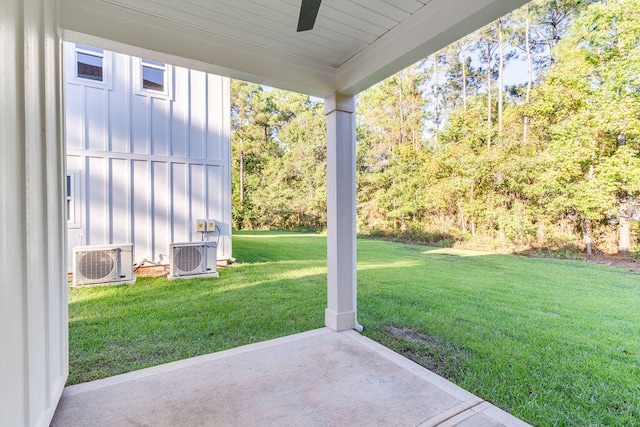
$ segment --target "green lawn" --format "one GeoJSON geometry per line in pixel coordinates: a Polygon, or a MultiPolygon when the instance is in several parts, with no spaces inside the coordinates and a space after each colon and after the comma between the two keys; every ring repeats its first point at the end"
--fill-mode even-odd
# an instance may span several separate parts
{"type": "MultiPolygon", "coordinates": [[[[358,240],[359,322],[365,326],[364,334],[409,357],[468,390],[535,425],[640,425],[640,275],[624,270],[577,261],[537,259],[399,244],[372,240],[358,240]]],[[[168,281],[161,279],[140,279],[132,286],[71,289],[70,294],[70,383],[82,382],[175,360],[321,327],[326,305],[326,238],[320,235],[288,233],[240,232],[234,234],[234,255],[240,263],[220,271],[221,278],[168,281]]]]}

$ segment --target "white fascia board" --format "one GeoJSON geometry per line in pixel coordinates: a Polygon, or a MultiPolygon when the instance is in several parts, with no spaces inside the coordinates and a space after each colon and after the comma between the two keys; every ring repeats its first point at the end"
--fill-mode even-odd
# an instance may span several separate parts
{"type": "Polygon", "coordinates": [[[528,2],[528,0],[433,0],[402,23],[384,35],[338,68],[338,91],[347,94],[356,94],[395,73],[443,48],[528,2]]]}
{"type": "Polygon", "coordinates": [[[67,41],[91,44],[97,47],[139,57],[143,56],[175,65],[321,97],[336,90],[336,69],[331,67],[278,51],[265,49],[182,24],[98,0],[59,0],[59,26],[62,38],[67,41]]]}

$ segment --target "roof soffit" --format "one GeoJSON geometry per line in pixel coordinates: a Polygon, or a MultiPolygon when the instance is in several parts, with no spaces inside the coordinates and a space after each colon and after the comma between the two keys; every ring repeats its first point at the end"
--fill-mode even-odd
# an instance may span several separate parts
{"type": "Polygon", "coordinates": [[[63,38],[133,55],[147,57],[178,65],[318,96],[336,92],[355,94],[499,17],[524,4],[527,0],[404,0],[396,2],[381,0],[324,0],[321,12],[327,15],[323,21],[319,18],[313,31],[290,35],[295,41],[289,42],[282,37],[294,30],[298,0],[267,0],[267,4],[276,4],[280,9],[272,10],[250,0],[205,0],[210,8],[220,7],[220,16],[208,14],[210,21],[189,17],[201,9],[175,10],[172,16],[168,5],[204,5],[203,0],[63,0],[58,0],[60,25],[63,38]],[[251,23],[261,15],[268,15],[271,28],[252,28],[251,23]],[[368,14],[355,23],[351,33],[345,29],[345,21],[355,14],[368,14]],[[261,33],[276,38],[273,49],[256,41],[261,33]],[[304,46],[316,46],[326,42],[326,48],[316,48],[306,56],[304,46]],[[250,13],[255,16],[231,17],[231,13],[250,13]],[[342,50],[334,55],[322,55],[333,48],[342,50]],[[380,7],[378,11],[367,10],[375,3],[380,7]],[[234,25],[219,24],[225,19],[234,25]],[[384,12],[391,16],[383,20],[384,12]],[[154,10],[159,5],[165,9],[154,10]]]}

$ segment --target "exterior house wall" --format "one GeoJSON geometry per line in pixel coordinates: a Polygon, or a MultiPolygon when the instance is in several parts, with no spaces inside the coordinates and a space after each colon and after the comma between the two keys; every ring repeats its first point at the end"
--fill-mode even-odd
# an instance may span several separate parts
{"type": "Polygon", "coordinates": [[[218,241],[217,259],[231,258],[231,223],[229,79],[203,72],[167,65],[166,73],[168,90],[163,94],[141,89],[141,59],[126,55],[104,51],[104,83],[77,77],[75,44],[64,42],[65,77],[65,103],[68,187],[68,268],[71,269],[73,246],[133,243],[136,264],[143,260],[168,263],[169,243],[203,240],[203,234],[195,231],[196,219],[215,219],[220,232],[204,234],[204,240],[218,241]]]}

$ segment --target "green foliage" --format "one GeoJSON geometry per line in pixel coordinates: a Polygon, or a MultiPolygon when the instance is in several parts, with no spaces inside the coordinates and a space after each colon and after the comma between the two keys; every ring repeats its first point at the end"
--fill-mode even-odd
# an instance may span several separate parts
{"type": "MultiPolygon", "coordinates": [[[[435,229],[451,235],[470,233],[471,245],[517,250],[539,247],[561,250],[563,246],[600,245],[601,250],[612,250],[604,243],[611,241],[611,218],[628,216],[628,204],[638,199],[640,104],[640,48],[640,26],[638,0],[626,0],[594,2],[576,1],[533,2],[528,9],[532,24],[533,54],[538,56],[538,67],[543,67],[528,102],[521,97],[507,98],[502,117],[496,117],[499,89],[488,98],[488,74],[494,80],[499,72],[498,26],[491,26],[450,47],[440,57],[453,83],[444,83],[442,87],[450,100],[450,90],[460,90],[460,58],[475,44],[482,65],[468,72],[473,87],[465,93],[465,103],[451,102],[436,144],[428,141],[415,145],[410,160],[394,137],[398,132],[383,126],[374,114],[363,114],[360,125],[367,128],[366,155],[359,159],[366,163],[360,167],[360,228],[405,233],[407,222],[424,231],[435,229]],[[523,136],[523,122],[527,116],[528,136],[523,136]],[[551,53],[539,49],[540,45],[552,46],[551,53]],[[498,131],[498,119],[504,124],[498,131]],[[385,130],[372,135],[379,128],[385,130]]],[[[360,105],[362,111],[372,111],[374,102],[389,105],[398,105],[384,85],[394,82],[390,80],[363,94],[360,105]]],[[[526,15],[518,11],[501,21],[503,36],[514,43],[524,41],[523,26],[517,23],[526,15]]]]}
{"type": "MultiPolygon", "coordinates": [[[[357,136],[358,230],[406,239],[407,235],[452,235],[457,245],[513,251],[545,249],[562,251],[564,247],[616,252],[616,242],[634,242],[633,211],[640,202],[640,0],[538,0],[359,94],[357,105],[357,136]],[[499,87],[500,64],[513,59],[515,53],[531,60],[539,78],[509,91],[499,87]]],[[[324,116],[321,105],[304,96],[235,81],[233,85],[234,227],[324,230],[326,225],[325,156],[324,116]]]]}
{"type": "Polygon", "coordinates": [[[233,219],[235,228],[261,228],[294,229],[307,228],[320,231],[326,227],[326,151],[325,122],[322,104],[314,102],[307,96],[274,89],[268,91],[259,86],[237,80],[232,82],[232,140],[233,162],[232,180],[233,188],[233,219]]]}
{"type": "Polygon", "coordinates": [[[640,18],[637,0],[620,0],[593,4],[577,18],[557,47],[557,60],[534,95],[532,110],[537,120],[535,126],[540,138],[545,138],[546,166],[542,178],[543,185],[538,188],[548,197],[539,199],[556,215],[573,215],[577,220],[594,222],[596,228],[604,229],[607,218],[617,215],[617,204],[624,198],[638,196],[638,133],[640,102],[638,71],[640,64],[638,37],[640,33],[640,18]]]}

